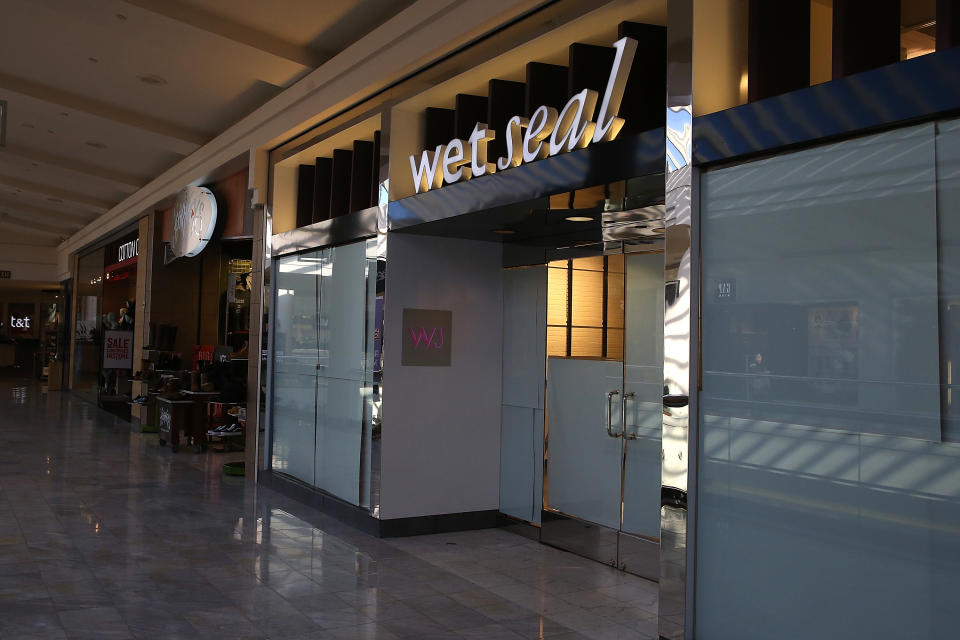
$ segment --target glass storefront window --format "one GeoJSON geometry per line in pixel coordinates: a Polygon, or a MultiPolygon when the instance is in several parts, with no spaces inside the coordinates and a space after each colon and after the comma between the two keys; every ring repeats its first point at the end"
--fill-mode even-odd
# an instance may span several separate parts
{"type": "Polygon", "coordinates": [[[272,467],[359,506],[370,499],[361,490],[369,488],[369,455],[377,390],[374,383],[376,341],[372,329],[367,331],[372,307],[375,317],[377,265],[375,252],[369,257],[372,240],[282,257],[277,260],[272,413],[272,467]]]}
{"type": "Polygon", "coordinates": [[[942,315],[938,294],[958,290],[960,209],[956,123],[937,131],[932,123],[705,172],[702,181],[702,377],[697,548],[697,634],[702,638],[952,637],[959,622],[956,581],[960,563],[960,446],[946,442],[952,412],[942,374],[940,334],[948,357],[955,338],[950,319],[950,298],[942,315]]]}
{"type": "Polygon", "coordinates": [[[78,258],[77,287],[75,297],[75,306],[73,370],[73,392],[92,402],[98,402],[100,380],[102,336],[103,329],[101,315],[104,274],[104,248],[78,258]]]}

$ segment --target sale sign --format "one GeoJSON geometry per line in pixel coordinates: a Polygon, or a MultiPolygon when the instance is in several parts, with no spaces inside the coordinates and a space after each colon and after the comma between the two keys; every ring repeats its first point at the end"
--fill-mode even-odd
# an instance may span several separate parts
{"type": "Polygon", "coordinates": [[[132,366],[133,352],[133,331],[105,331],[104,336],[104,358],[103,369],[130,369],[132,366]]]}

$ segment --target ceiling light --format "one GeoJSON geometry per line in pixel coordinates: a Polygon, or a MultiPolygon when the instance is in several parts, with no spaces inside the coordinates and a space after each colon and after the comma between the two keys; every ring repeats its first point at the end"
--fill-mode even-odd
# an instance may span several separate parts
{"type": "Polygon", "coordinates": [[[164,78],[154,74],[145,74],[138,74],[137,77],[140,81],[150,85],[159,86],[166,85],[168,81],[164,78]]]}
{"type": "Polygon", "coordinates": [[[564,219],[571,222],[589,222],[594,220],[594,217],[582,216],[571,216],[564,219]]]}
{"type": "Polygon", "coordinates": [[[101,142],[97,141],[87,141],[84,143],[88,146],[98,149],[105,149],[107,145],[101,142]]]}
{"type": "Polygon", "coordinates": [[[516,233],[516,231],[508,229],[491,229],[491,232],[498,235],[512,235],[516,233]]]}

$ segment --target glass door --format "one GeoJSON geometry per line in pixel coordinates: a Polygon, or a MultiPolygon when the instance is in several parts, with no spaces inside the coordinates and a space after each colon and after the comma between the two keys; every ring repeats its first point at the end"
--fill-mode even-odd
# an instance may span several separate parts
{"type": "Polygon", "coordinates": [[[650,578],[658,577],[660,498],[663,294],[663,253],[657,252],[592,256],[548,264],[547,391],[547,437],[544,479],[544,508],[541,537],[546,542],[650,578]]]}

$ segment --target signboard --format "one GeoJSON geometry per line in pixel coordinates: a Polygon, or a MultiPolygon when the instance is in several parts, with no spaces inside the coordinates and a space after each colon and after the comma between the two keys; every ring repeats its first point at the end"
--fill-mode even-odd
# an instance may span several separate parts
{"type": "Polygon", "coordinates": [[[192,257],[198,255],[205,247],[213,235],[217,220],[217,203],[213,194],[208,188],[188,186],[179,193],[173,208],[171,242],[170,247],[174,257],[192,257]]]}
{"type": "Polygon", "coordinates": [[[402,324],[403,337],[401,359],[401,366],[451,366],[452,312],[444,310],[410,309],[403,309],[402,324]]]}
{"type": "Polygon", "coordinates": [[[0,279],[11,279],[13,273],[9,270],[0,270],[0,279]]]}
{"type": "Polygon", "coordinates": [[[560,153],[586,147],[590,144],[615,139],[626,121],[617,117],[638,43],[630,38],[623,38],[613,43],[615,57],[595,121],[594,114],[600,97],[595,90],[584,89],[572,96],[560,112],[551,107],[539,106],[528,119],[516,114],[509,119],[504,136],[506,155],[495,162],[487,162],[487,143],[498,135],[484,123],[477,123],[467,141],[455,139],[432,150],[423,151],[418,164],[416,156],[409,157],[416,193],[459,181],[504,170],[560,153]]]}
{"type": "Polygon", "coordinates": [[[734,302],[736,299],[736,279],[722,279],[715,281],[714,287],[714,300],[718,302],[734,302]]]}
{"type": "Polygon", "coordinates": [[[117,262],[121,263],[139,256],[139,238],[133,240],[120,244],[117,250],[117,262]]]}
{"type": "Polygon", "coordinates": [[[36,310],[34,303],[9,303],[7,309],[7,317],[8,327],[10,334],[23,336],[34,335],[36,326],[36,320],[35,316],[36,310]]]}
{"type": "Polygon", "coordinates": [[[129,369],[132,367],[133,345],[133,331],[108,331],[104,331],[104,341],[103,348],[104,356],[103,369],[129,369]]]}

